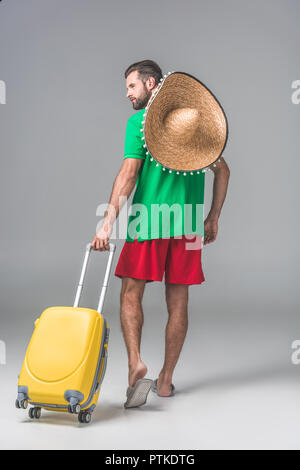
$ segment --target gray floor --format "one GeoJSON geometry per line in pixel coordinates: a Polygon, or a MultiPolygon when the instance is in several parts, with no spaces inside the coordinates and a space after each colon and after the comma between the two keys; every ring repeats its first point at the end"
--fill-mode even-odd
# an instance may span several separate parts
{"type": "MultiPolygon", "coordinates": [[[[177,394],[170,398],[159,398],[150,391],[146,405],[138,409],[124,410],[123,405],[127,383],[127,358],[117,316],[111,322],[111,331],[108,366],[97,408],[89,425],[80,425],[74,415],[43,411],[40,421],[30,421],[27,410],[14,409],[18,370],[24,354],[25,342],[20,339],[10,343],[7,353],[7,364],[0,366],[1,380],[1,449],[222,449],[299,449],[298,425],[300,416],[299,410],[300,383],[299,379],[300,367],[291,363],[291,343],[297,336],[297,318],[293,309],[285,308],[283,322],[281,306],[261,306],[261,310],[252,304],[248,310],[240,305],[227,305],[227,313],[222,316],[222,305],[208,309],[199,317],[195,309],[191,309],[189,331],[174,376],[177,394]]],[[[156,378],[161,363],[164,329],[155,326],[157,347],[153,351],[153,323],[149,314],[145,319],[142,347],[142,357],[149,367],[147,377],[156,378]]],[[[161,325],[165,325],[166,315],[162,313],[161,325]]]]}

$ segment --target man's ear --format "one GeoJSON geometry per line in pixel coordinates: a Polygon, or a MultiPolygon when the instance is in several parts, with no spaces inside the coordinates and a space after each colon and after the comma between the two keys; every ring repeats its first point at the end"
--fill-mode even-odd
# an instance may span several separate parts
{"type": "Polygon", "coordinates": [[[154,77],[148,77],[148,79],[147,80],[151,91],[152,90],[156,87],[156,85],[154,77]]]}

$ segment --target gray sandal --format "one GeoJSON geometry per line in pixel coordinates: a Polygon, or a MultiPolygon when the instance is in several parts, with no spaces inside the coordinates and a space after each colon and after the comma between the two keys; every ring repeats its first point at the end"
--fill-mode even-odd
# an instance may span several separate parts
{"type": "Polygon", "coordinates": [[[169,397],[174,396],[175,392],[175,387],[173,383],[171,385],[171,394],[166,396],[160,395],[158,393],[157,387],[157,383],[158,379],[156,379],[153,381],[152,388],[151,386],[152,391],[158,395],[158,396],[166,398],[169,397]]]}
{"type": "Polygon", "coordinates": [[[133,387],[128,386],[126,394],[127,396],[127,400],[124,404],[124,407],[127,408],[137,407],[142,405],[146,403],[147,397],[153,383],[153,380],[149,379],[139,379],[133,387]]]}

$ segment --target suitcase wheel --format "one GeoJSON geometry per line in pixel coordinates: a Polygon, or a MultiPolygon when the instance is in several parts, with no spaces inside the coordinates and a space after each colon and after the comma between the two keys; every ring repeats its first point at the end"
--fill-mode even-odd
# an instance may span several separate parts
{"type": "Polygon", "coordinates": [[[71,413],[75,414],[79,414],[81,409],[80,404],[75,404],[77,405],[68,405],[68,411],[71,413]]]}
{"type": "Polygon", "coordinates": [[[41,408],[39,407],[33,407],[29,409],[29,414],[28,412],[30,419],[39,419],[41,415],[41,408]]]}
{"type": "Polygon", "coordinates": [[[91,420],[91,413],[88,411],[80,411],[80,413],[78,415],[78,421],[81,423],[89,423],[91,420]]]}
{"type": "Polygon", "coordinates": [[[26,409],[28,405],[28,401],[29,400],[25,399],[20,400],[16,399],[15,404],[16,408],[21,408],[26,409]]]}

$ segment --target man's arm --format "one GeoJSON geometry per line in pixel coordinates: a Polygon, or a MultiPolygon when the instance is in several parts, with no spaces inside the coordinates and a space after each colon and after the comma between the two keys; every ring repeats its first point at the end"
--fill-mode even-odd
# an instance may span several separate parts
{"type": "Polygon", "coordinates": [[[210,168],[214,173],[213,196],[211,208],[207,217],[204,223],[204,228],[205,234],[204,241],[204,245],[213,242],[216,238],[218,230],[218,221],[224,201],[226,196],[230,172],[229,168],[223,157],[221,157],[219,162],[217,162],[216,167],[211,166],[210,168]]]}
{"type": "Polygon", "coordinates": [[[129,197],[136,183],[139,170],[144,160],[136,158],[126,158],[123,162],[122,166],[114,182],[107,210],[105,212],[103,221],[99,230],[95,236],[91,245],[93,249],[102,251],[105,250],[109,250],[109,239],[112,232],[114,222],[126,201],[129,197]],[[121,205],[120,204],[120,197],[125,195],[127,199],[122,198],[121,205]]]}

